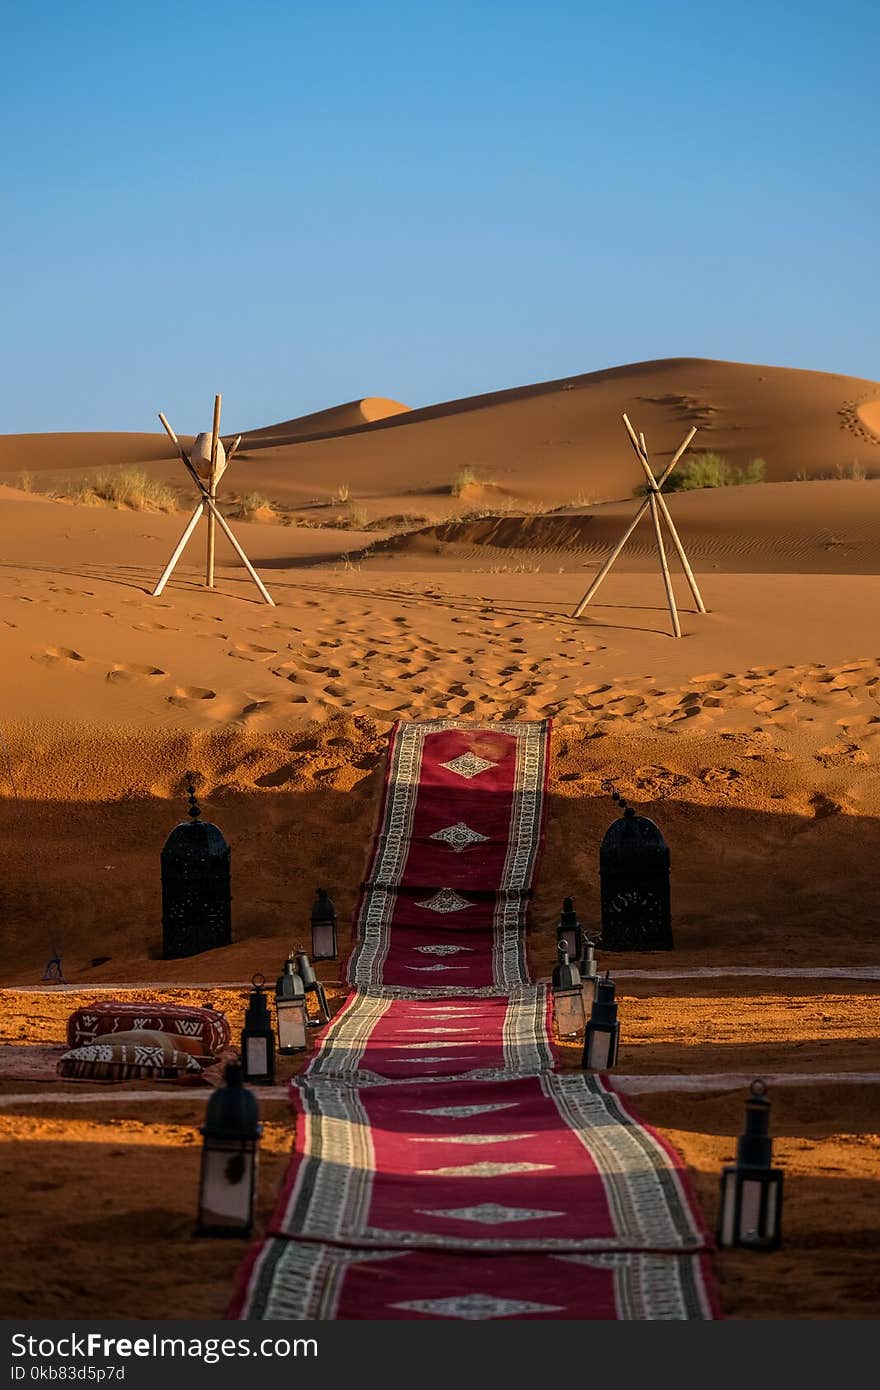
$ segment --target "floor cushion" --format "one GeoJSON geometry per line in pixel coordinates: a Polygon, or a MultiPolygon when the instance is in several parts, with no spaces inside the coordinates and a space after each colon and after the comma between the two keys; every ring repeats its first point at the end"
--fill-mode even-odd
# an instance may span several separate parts
{"type": "Polygon", "coordinates": [[[198,1059],[188,1052],[177,1047],[171,1034],[156,1030],[137,1029],[105,1036],[70,1050],[58,1061],[58,1074],[66,1078],[117,1081],[148,1079],[177,1079],[181,1077],[201,1077],[202,1068],[198,1059]]]}
{"type": "Polygon", "coordinates": [[[197,1056],[218,1056],[230,1043],[230,1030],[225,1015],[211,1008],[149,1001],[123,1001],[110,999],[77,1009],[67,1021],[67,1041],[69,1047],[76,1048],[108,1035],[136,1029],[165,1032],[172,1036],[178,1049],[187,1051],[197,1056]]]}

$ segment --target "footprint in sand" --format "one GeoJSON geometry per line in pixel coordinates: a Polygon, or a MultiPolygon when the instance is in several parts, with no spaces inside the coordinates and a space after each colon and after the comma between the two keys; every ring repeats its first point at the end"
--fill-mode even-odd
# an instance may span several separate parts
{"type": "Polygon", "coordinates": [[[299,769],[296,765],[288,764],[270,773],[265,774],[254,779],[254,785],[259,787],[274,788],[282,786],[290,782],[296,776],[299,769]]]}
{"type": "Polygon", "coordinates": [[[117,663],[106,674],[106,681],[122,683],[129,683],[144,680],[156,680],[166,677],[168,673],[160,668],[151,666],[132,663],[117,663]]]}
{"type": "Polygon", "coordinates": [[[32,660],[41,664],[52,666],[61,663],[75,664],[85,662],[85,658],[75,650],[64,647],[50,647],[40,653],[36,653],[31,656],[32,660]]]}
{"type": "Polygon", "coordinates": [[[243,660],[252,661],[263,660],[270,656],[277,656],[277,649],[271,648],[250,643],[236,643],[229,649],[228,656],[243,660]]]}
{"type": "Polygon", "coordinates": [[[168,703],[186,708],[191,707],[198,702],[209,701],[216,698],[216,692],[210,689],[194,686],[177,687],[173,694],[166,697],[168,703]]]}

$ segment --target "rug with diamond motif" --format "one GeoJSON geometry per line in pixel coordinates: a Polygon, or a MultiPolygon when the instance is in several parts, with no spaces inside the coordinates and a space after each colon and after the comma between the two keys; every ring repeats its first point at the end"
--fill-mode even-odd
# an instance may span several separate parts
{"type": "Polygon", "coordinates": [[[718,1314],[706,1252],[712,1243],[677,1155],[654,1130],[642,1123],[605,1076],[557,1069],[546,989],[528,978],[524,941],[533,874],[541,845],[549,743],[548,721],[481,726],[448,719],[398,725],[393,732],[377,832],[356,916],[356,940],[346,969],[353,993],[323,1034],[306,1073],[291,1086],[297,1124],[294,1155],[265,1241],[253,1249],[241,1272],[229,1316],[256,1319],[543,1318],[635,1320],[712,1318],[718,1314]]]}

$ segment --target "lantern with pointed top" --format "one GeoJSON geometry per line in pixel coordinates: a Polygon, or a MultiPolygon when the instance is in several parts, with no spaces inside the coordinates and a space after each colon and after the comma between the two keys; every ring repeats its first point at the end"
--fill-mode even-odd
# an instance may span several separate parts
{"type": "Polygon", "coordinates": [[[252,1230],[254,1197],[258,1160],[258,1142],[262,1133],[256,1097],[244,1087],[242,1069],[238,1064],[231,1063],[225,1068],[224,1083],[216,1088],[208,1101],[204,1125],[200,1128],[203,1139],[196,1236],[247,1237],[252,1230]]]}
{"type": "Polygon", "coordinates": [[[581,1033],[584,1029],[585,1017],[582,983],[577,964],[570,962],[565,942],[561,940],[558,944],[559,960],[552,973],[552,992],[554,1024],[558,1035],[564,1037],[581,1033]]]}
{"type": "Polygon", "coordinates": [[[601,937],[603,949],[614,951],[655,951],[673,948],[670,901],[670,853],[662,834],[653,820],[640,815],[615,792],[614,798],[623,813],[608,829],[600,849],[601,908],[601,937]]]}
{"type": "Polygon", "coordinates": [[[616,1064],[619,1044],[618,1006],[615,999],[616,987],[608,971],[605,976],[598,979],[590,1018],[586,1027],[582,1065],[585,1070],[608,1070],[616,1064]]]}
{"type": "Polygon", "coordinates": [[[576,962],[581,958],[583,943],[583,935],[582,928],[573,906],[573,901],[571,897],[565,897],[562,910],[557,928],[557,949],[561,950],[563,944],[568,952],[569,961],[576,962]]]}
{"type": "Polygon", "coordinates": [[[317,960],[337,958],[336,909],[325,889],[317,887],[315,900],[311,914],[312,959],[317,960]]]}
{"type": "Polygon", "coordinates": [[[230,848],[217,826],[201,820],[201,809],[197,801],[192,774],[188,772],[189,820],[179,823],[169,835],[161,854],[163,958],[186,957],[231,944],[230,848]]]}
{"type": "Polygon", "coordinates": [[[582,953],[578,967],[581,978],[585,1012],[591,1008],[595,995],[598,978],[598,965],[595,954],[595,947],[597,943],[585,936],[582,953]]]}
{"type": "Polygon", "coordinates": [[[752,1082],[746,1104],[746,1131],[738,1138],[735,1165],[725,1167],[722,1172],[718,1240],[721,1246],[737,1246],[758,1250],[778,1249],[781,1241],[783,1171],[772,1166],[772,1140],[769,1133],[770,1101],[766,1098],[767,1086],[763,1080],[757,1079],[752,1082]]]}
{"type": "Polygon", "coordinates": [[[283,972],[277,979],[275,996],[278,1043],[278,1051],[286,1056],[305,1050],[307,1046],[307,1009],[304,983],[297,971],[292,951],[284,963],[283,972]]]}
{"type": "Polygon", "coordinates": [[[264,990],[265,978],[260,972],[252,976],[253,990],[249,997],[241,1039],[241,1055],[244,1079],[257,1084],[273,1084],[275,1072],[275,1058],[274,1035],[264,990]]]}
{"type": "Polygon", "coordinates": [[[310,1017],[308,1021],[309,1026],[315,1027],[330,1021],[330,1012],[323,985],[317,976],[306,952],[302,950],[296,953],[296,968],[304,983],[306,996],[313,995],[316,1001],[317,1017],[310,1017]]]}

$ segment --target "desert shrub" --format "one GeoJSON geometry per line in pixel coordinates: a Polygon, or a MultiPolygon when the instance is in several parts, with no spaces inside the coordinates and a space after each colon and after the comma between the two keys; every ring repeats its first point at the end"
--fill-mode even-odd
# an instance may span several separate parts
{"type": "Polygon", "coordinates": [[[853,460],[849,465],[838,463],[832,471],[807,472],[806,470],[800,470],[795,475],[794,481],[817,481],[840,480],[863,481],[869,479],[869,473],[865,466],[857,460],[853,460]]]}
{"type": "Polygon", "coordinates": [[[92,479],[85,478],[49,492],[49,497],[60,498],[81,504],[94,506],[104,502],[138,511],[156,511],[169,512],[177,509],[177,497],[175,491],[160,480],[152,477],[136,466],[127,466],[118,469],[100,472],[92,479]]]}
{"type": "Polygon", "coordinates": [[[18,482],[19,489],[29,493],[33,491],[33,480],[32,475],[28,472],[22,472],[19,477],[18,482]]]}
{"type": "Polygon", "coordinates": [[[254,490],[241,495],[237,504],[236,515],[239,519],[247,520],[252,518],[261,511],[272,509],[272,502],[264,495],[254,490]]]}
{"type": "Polygon", "coordinates": [[[843,479],[857,481],[864,481],[867,477],[867,470],[858,461],[854,460],[851,464],[847,465],[837,464],[834,476],[839,479],[843,479]]]}
{"type": "Polygon", "coordinates": [[[334,496],[334,500],[343,503],[348,502],[351,494],[350,485],[346,482],[340,482],[337,486],[334,496]]]}
{"type": "Polygon", "coordinates": [[[348,511],[348,515],[345,523],[353,529],[360,530],[365,529],[368,521],[368,514],[362,506],[354,505],[350,505],[348,511]]]}
{"type": "MultiPolygon", "coordinates": [[[[671,492],[756,484],[764,480],[766,464],[762,458],[753,459],[743,469],[735,468],[718,452],[708,451],[694,455],[673,473],[664,485],[663,492],[671,492]]],[[[638,485],[634,492],[642,497],[648,492],[647,482],[638,485]]]]}
{"type": "Polygon", "coordinates": [[[478,483],[479,479],[473,468],[468,465],[459,469],[454,476],[450,488],[451,494],[456,497],[460,496],[465,489],[478,483]]]}

